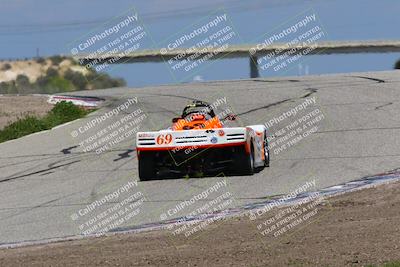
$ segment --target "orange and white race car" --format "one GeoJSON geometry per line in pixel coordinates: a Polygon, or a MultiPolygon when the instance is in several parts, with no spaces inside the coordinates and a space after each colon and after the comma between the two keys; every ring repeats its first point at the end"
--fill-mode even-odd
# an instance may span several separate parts
{"type": "Polygon", "coordinates": [[[219,174],[251,174],[269,166],[270,156],[267,139],[267,128],[263,125],[254,125],[243,127],[224,127],[224,122],[228,120],[233,121],[237,119],[234,115],[230,114],[220,119],[209,104],[201,101],[194,101],[185,107],[181,116],[172,120],[173,124],[171,128],[165,130],[148,132],[137,132],[136,147],[138,159],[139,178],[143,181],[161,177],[196,176],[219,174]]]}

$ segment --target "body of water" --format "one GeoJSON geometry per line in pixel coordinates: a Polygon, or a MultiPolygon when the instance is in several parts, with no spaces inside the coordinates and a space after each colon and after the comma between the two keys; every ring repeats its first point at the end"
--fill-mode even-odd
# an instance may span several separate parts
{"type": "MultiPolygon", "coordinates": [[[[56,2],[48,0],[36,1],[32,0],[10,1],[6,0],[0,12],[0,59],[33,57],[37,55],[46,56],[58,54],[71,55],[71,49],[83,43],[93,36],[110,29],[127,16],[138,16],[137,22],[133,17],[125,32],[112,33],[82,52],[88,53],[108,44],[129,31],[132,32],[138,25],[143,28],[136,31],[145,33],[144,37],[130,46],[139,44],[137,49],[151,49],[171,46],[188,47],[209,40],[208,45],[219,41],[221,45],[262,43],[273,36],[277,36],[286,30],[286,35],[276,38],[275,42],[289,42],[314,29],[321,35],[316,41],[355,40],[395,40],[400,38],[398,27],[400,23],[400,2],[393,0],[374,1],[370,0],[336,0],[306,1],[302,0],[240,1],[185,1],[162,1],[158,0],[134,2],[130,1],[120,1],[111,3],[107,1],[76,1],[56,2]],[[220,32],[219,38],[210,41],[211,35],[220,32]],[[208,30],[200,33],[196,32],[207,24],[208,30]],[[304,19],[308,19],[307,25],[299,25],[304,19]],[[230,35],[229,39],[220,41],[222,37],[230,35]],[[182,43],[176,41],[181,38],[186,38],[182,43]],[[288,34],[287,29],[293,29],[288,34]]],[[[129,86],[144,86],[158,84],[213,80],[249,78],[249,62],[247,58],[215,60],[203,63],[199,66],[194,66],[188,71],[174,68],[175,62],[119,64],[109,66],[103,69],[114,76],[124,77],[129,86]]],[[[390,70],[400,57],[400,52],[386,54],[322,55],[305,56],[276,71],[272,67],[259,71],[262,77],[292,75],[302,75],[362,71],[390,70]]]]}

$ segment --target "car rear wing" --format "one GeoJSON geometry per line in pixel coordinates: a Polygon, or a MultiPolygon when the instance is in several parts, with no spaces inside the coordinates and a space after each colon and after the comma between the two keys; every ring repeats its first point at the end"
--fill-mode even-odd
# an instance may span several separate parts
{"type": "Polygon", "coordinates": [[[136,146],[138,151],[143,150],[170,150],[193,147],[200,148],[204,148],[226,146],[234,146],[246,143],[248,134],[246,127],[237,127],[233,128],[225,128],[194,130],[185,130],[179,131],[165,130],[154,132],[137,132],[136,146]]]}

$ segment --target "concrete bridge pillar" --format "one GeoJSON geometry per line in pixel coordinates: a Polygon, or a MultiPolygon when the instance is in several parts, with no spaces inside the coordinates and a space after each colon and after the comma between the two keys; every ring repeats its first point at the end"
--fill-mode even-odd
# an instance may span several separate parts
{"type": "Polygon", "coordinates": [[[260,77],[258,67],[257,56],[251,55],[249,56],[250,70],[250,78],[256,78],[260,77]]]}

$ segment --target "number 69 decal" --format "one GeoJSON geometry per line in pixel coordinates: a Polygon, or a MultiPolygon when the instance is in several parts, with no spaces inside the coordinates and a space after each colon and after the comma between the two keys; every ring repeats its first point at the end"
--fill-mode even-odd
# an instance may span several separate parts
{"type": "Polygon", "coordinates": [[[167,135],[160,134],[162,135],[158,135],[158,137],[156,139],[157,144],[160,145],[164,144],[166,145],[171,143],[172,141],[172,135],[170,134],[165,134],[167,135]]]}

